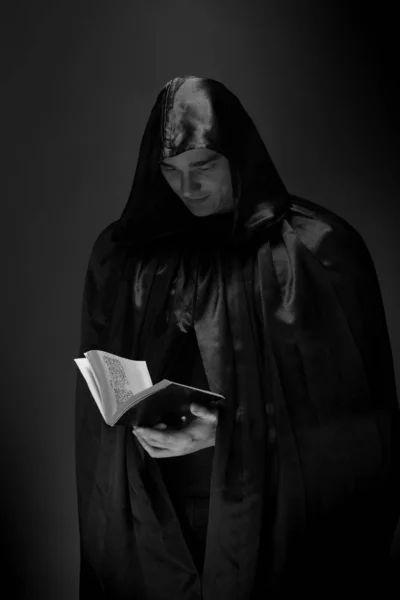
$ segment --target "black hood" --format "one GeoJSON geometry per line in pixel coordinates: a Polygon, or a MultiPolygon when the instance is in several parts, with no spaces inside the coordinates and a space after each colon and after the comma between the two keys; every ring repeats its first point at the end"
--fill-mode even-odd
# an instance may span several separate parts
{"type": "Polygon", "coordinates": [[[286,190],[273,164],[257,128],[236,96],[221,83],[212,79],[192,76],[175,77],[166,84],[158,95],[152,110],[141,142],[136,170],[130,196],[114,233],[113,241],[129,245],[146,242],[162,237],[188,233],[201,235],[213,233],[234,238],[251,237],[255,231],[279,220],[287,208],[288,198],[286,190]],[[165,180],[160,170],[159,163],[163,158],[175,156],[193,148],[205,148],[217,151],[229,160],[234,192],[239,197],[235,213],[213,215],[200,218],[192,215],[165,180]]]}

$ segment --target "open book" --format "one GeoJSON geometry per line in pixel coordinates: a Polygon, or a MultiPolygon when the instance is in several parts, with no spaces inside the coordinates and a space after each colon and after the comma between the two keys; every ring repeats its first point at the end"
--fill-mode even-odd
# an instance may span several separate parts
{"type": "Polygon", "coordinates": [[[92,350],[84,353],[85,358],[74,359],[81,373],[85,379],[92,395],[106,423],[111,426],[118,425],[134,425],[148,427],[152,427],[161,422],[173,427],[179,427],[191,420],[194,416],[190,411],[189,407],[192,402],[208,407],[218,407],[224,399],[222,395],[177,383],[165,379],[153,385],[147,366],[145,361],[135,361],[111,354],[104,351],[92,350]]]}

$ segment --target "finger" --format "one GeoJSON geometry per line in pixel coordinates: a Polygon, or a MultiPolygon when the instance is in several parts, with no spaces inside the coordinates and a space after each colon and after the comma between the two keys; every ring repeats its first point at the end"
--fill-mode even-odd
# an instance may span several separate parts
{"type": "MultiPolygon", "coordinates": [[[[164,423],[161,422],[155,425],[154,424],[154,429],[156,429],[163,430],[167,428],[167,425],[164,423]]],[[[132,431],[135,432],[139,427],[135,425],[136,426],[132,426],[132,431]]]]}
{"type": "Polygon", "coordinates": [[[157,448],[150,445],[144,438],[138,434],[134,437],[137,437],[138,441],[142,446],[147,453],[153,458],[167,458],[173,456],[170,450],[162,448],[157,448]]]}
{"type": "Polygon", "coordinates": [[[143,442],[143,440],[146,444],[154,449],[165,449],[165,446],[162,445],[154,442],[149,441],[145,436],[141,435],[141,433],[136,430],[134,433],[135,437],[141,442],[143,442]]]}
{"type": "Polygon", "coordinates": [[[190,410],[194,415],[199,417],[212,423],[218,422],[218,411],[215,409],[209,409],[194,403],[191,403],[190,410]]]}
{"type": "Polygon", "coordinates": [[[136,432],[140,434],[150,445],[154,445],[159,447],[170,448],[174,447],[179,442],[178,438],[179,434],[177,433],[172,434],[168,433],[164,433],[155,429],[145,428],[137,428],[136,432]]]}

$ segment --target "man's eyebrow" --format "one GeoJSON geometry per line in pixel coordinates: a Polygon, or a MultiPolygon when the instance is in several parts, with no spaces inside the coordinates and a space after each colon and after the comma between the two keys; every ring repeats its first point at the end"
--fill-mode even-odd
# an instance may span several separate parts
{"type": "MultiPolygon", "coordinates": [[[[206,159],[189,163],[189,166],[201,166],[213,161],[218,158],[218,154],[214,152],[214,154],[210,156],[206,159]]],[[[160,164],[167,166],[175,166],[163,161],[162,160],[160,164]]]]}
{"type": "Polygon", "coordinates": [[[206,164],[210,162],[211,162],[217,158],[218,158],[218,154],[216,153],[211,154],[208,158],[203,160],[190,163],[189,166],[198,166],[206,164]]]}

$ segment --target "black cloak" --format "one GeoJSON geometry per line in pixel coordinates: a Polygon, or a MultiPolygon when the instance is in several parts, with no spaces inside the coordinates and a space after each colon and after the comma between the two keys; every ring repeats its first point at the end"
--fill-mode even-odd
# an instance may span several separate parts
{"type": "Polygon", "coordinates": [[[131,194],[121,218],[107,227],[94,243],[86,276],[82,310],[80,355],[90,349],[100,349],[137,360],[146,360],[154,383],[168,376],[170,365],[189,333],[194,331],[209,389],[224,395],[228,404],[219,416],[211,478],[209,523],[203,576],[198,575],[157,462],[144,451],[128,428],[106,426],[81,376],[77,378],[76,419],[76,457],[81,559],[80,598],[102,600],[247,600],[285,598],[292,593],[310,598],[324,598],[376,592],[383,599],[390,572],[390,548],[399,512],[399,414],[390,344],[376,270],[362,237],[348,222],[323,207],[289,194],[279,178],[256,127],[234,94],[219,82],[189,76],[170,80],[158,95],[143,136],[131,194]],[[200,218],[193,217],[160,175],[159,159],[198,147],[215,149],[229,159],[238,203],[236,212],[200,218]]]}

